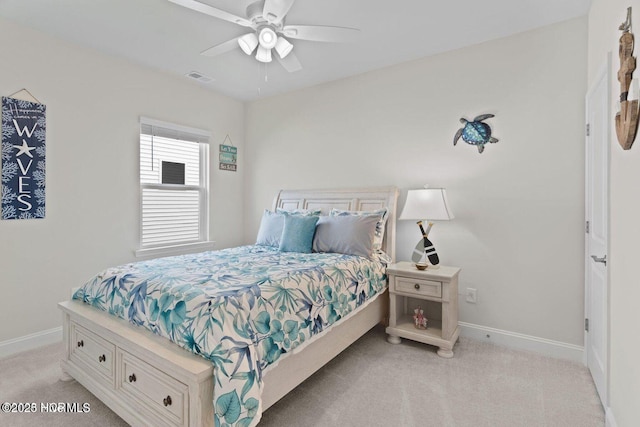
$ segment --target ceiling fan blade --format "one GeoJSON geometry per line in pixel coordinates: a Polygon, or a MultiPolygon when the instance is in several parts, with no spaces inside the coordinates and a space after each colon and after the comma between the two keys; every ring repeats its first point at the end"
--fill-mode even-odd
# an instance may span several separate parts
{"type": "Polygon", "coordinates": [[[218,18],[223,20],[241,25],[247,27],[251,27],[252,25],[251,21],[214,7],[195,0],[168,0],[174,3],[193,10],[218,18]]]}
{"type": "Polygon", "coordinates": [[[296,39],[326,42],[345,42],[354,41],[360,33],[360,30],[351,28],[327,26],[297,25],[285,25],[282,32],[285,36],[296,39]]]}
{"type": "Polygon", "coordinates": [[[205,50],[201,52],[201,55],[206,56],[212,57],[226,53],[239,47],[238,40],[241,36],[217,45],[205,50]]]}
{"type": "Polygon", "coordinates": [[[285,69],[289,72],[295,72],[301,70],[302,66],[295,54],[291,51],[283,60],[279,55],[275,55],[276,58],[285,69]]]}
{"type": "Polygon", "coordinates": [[[271,23],[277,23],[282,22],[288,12],[291,8],[295,0],[265,0],[263,11],[263,17],[267,19],[271,23]]]}

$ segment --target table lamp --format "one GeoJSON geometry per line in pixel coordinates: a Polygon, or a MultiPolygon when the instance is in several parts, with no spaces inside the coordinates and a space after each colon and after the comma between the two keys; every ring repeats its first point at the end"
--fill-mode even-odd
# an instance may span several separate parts
{"type": "Polygon", "coordinates": [[[426,269],[429,265],[434,266],[439,265],[439,259],[436,251],[428,236],[433,223],[429,221],[426,231],[423,226],[423,219],[434,220],[449,220],[455,218],[447,202],[446,190],[443,188],[425,188],[424,189],[410,190],[408,192],[406,201],[399,219],[402,220],[416,220],[423,238],[418,243],[415,248],[412,255],[412,260],[418,269],[426,269]]]}

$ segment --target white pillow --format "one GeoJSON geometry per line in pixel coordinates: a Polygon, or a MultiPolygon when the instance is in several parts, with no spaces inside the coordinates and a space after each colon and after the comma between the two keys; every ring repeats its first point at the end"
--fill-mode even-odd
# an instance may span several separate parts
{"type": "Polygon", "coordinates": [[[389,212],[387,208],[371,211],[354,211],[342,210],[334,208],[330,211],[330,216],[374,216],[378,217],[378,220],[375,232],[374,241],[373,245],[375,250],[381,250],[385,232],[386,224],[389,212]]]}
{"type": "Polygon", "coordinates": [[[316,226],[316,231],[313,242],[313,250],[316,252],[328,252],[367,257],[371,257],[374,251],[374,240],[379,217],[375,215],[336,215],[332,216],[321,216],[316,226]]]}

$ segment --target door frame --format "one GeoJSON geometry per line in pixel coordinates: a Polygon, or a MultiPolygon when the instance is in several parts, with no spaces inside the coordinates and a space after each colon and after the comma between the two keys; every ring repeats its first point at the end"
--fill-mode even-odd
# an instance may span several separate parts
{"type": "MultiPolygon", "coordinates": [[[[609,254],[610,216],[610,160],[612,121],[611,94],[612,56],[609,52],[603,65],[598,69],[593,82],[590,86],[585,97],[585,123],[589,125],[589,100],[599,83],[604,79],[606,87],[606,103],[604,107],[606,111],[606,120],[603,124],[606,149],[604,151],[607,157],[604,162],[606,182],[606,226],[607,230],[606,249],[606,254],[609,254]]],[[[603,291],[606,299],[604,304],[605,310],[602,328],[605,343],[604,384],[604,390],[599,390],[598,393],[604,408],[608,408],[610,368],[610,345],[609,341],[610,333],[609,286],[610,280],[609,267],[605,271],[606,285],[603,291]]],[[[584,255],[585,287],[585,304],[584,308],[585,320],[590,319],[591,295],[590,277],[588,271],[591,260],[590,235],[585,231],[585,251],[584,255]]],[[[585,228],[590,214],[589,209],[591,205],[589,185],[589,175],[591,171],[589,157],[590,137],[585,132],[585,228]]],[[[589,341],[590,337],[585,326],[584,337],[584,349],[583,362],[589,369],[589,341]]]]}

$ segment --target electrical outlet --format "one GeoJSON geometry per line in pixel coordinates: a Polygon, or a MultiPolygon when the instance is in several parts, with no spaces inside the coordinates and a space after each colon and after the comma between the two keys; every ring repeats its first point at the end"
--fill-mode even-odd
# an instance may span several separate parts
{"type": "Polygon", "coordinates": [[[477,302],[477,289],[473,288],[466,288],[466,302],[474,304],[477,302]]]}

